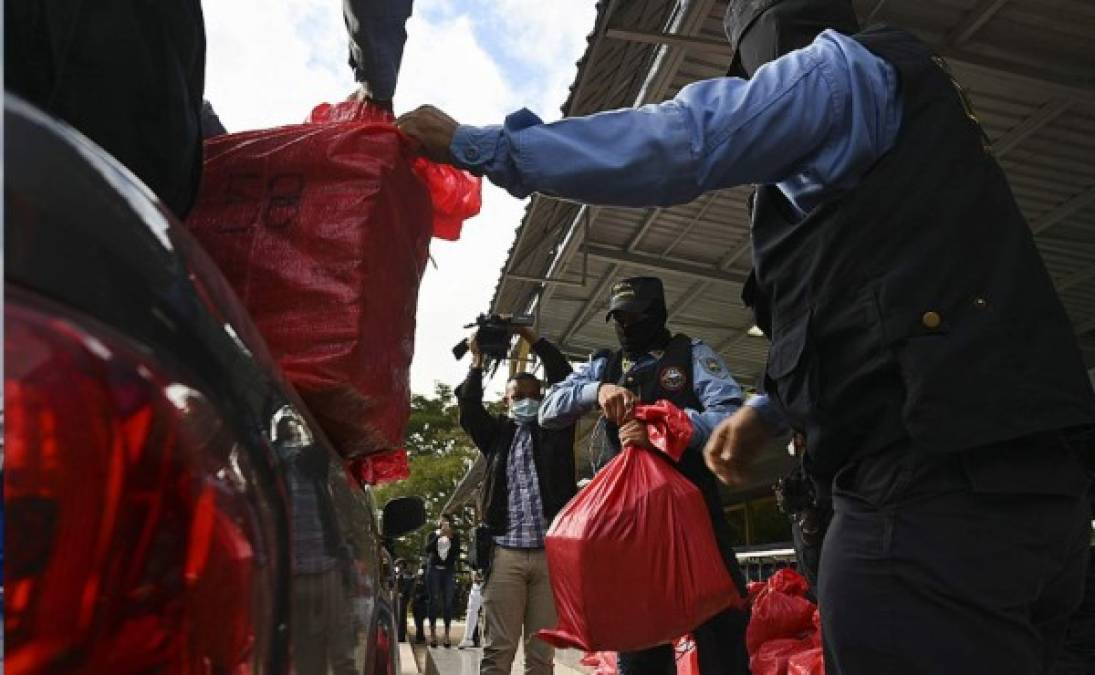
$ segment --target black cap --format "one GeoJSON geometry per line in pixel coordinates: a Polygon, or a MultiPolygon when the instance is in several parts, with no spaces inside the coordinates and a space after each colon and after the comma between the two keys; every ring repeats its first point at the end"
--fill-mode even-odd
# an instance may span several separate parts
{"type": "Polygon", "coordinates": [[[613,311],[625,311],[640,314],[645,312],[653,306],[664,306],[664,288],[661,280],[656,277],[632,277],[620,281],[613,285],[610,296],[609,309],[606,315],[606,322],[612,318],[613,311]]]}

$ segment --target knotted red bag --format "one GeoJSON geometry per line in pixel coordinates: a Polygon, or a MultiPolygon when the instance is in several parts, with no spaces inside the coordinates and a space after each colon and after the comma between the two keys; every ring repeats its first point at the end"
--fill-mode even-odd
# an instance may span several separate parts
{"type": "Polygon", "coordinates": [[[635,417],[647,425],[648,436],[656,451],[630,446],[614,459],[558,514],[547,534],[545,547],[559,622],[555,628],[538,632],[539,637],[554,645],[593,651],[632,651],[672,642],[719,612],[742,601],[724,565],[701,492],[673,466],[687,448],[693,430],[688,415],[664,400],[653,405],[636,407],[635,417]]]}

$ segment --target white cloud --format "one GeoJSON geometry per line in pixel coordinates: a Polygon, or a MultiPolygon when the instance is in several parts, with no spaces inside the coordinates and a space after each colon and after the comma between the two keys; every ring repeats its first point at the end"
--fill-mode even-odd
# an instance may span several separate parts
{"type": "Polygon", "coordinates": [[[314,105],[321,102],[344,99],[355,87],[353,73],[347,64],[348,42],[341,12],[341,3],[334,0],[207,0],[203,3],[207,35],[206,98],[212,102],[223,122],[231,132],[302,122],[314,105]]]}
{"type": "MultiPolygon", "coordinates": [[[[592,27],[595,13],[592,0],[557,0],[548,3],[529,0],[418,0],[411,20],[395,103],[401,112],[425,103],[434,104],[465,124],[498,124],[507,113],[526,105],[549,120],[555,118],[576,73],[574,63],[585,49],[585,36],[592,27]]],[[[300,122],[316,103],[343,99],[355,86],[347,61],[347,40],[339,0],[204,0],[208,46],[206,92],[230,132],[300,122]]],[[[461,327],[488,306],[516,228],[524,212],[524,203],[485,183],[482,214],[465,225],[463,239],[454,243],[435,241],[430,249],[438,267],[428,266],[420,294],[412,389],[422,394],[432,390],[434,381],[456,384],[465,374],[466,364],[454,361],[449,349],[467,332],[461,327]]]]}

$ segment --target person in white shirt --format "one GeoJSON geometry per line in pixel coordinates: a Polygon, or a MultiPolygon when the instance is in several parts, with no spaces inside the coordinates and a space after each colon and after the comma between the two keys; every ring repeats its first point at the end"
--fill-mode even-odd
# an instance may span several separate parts
{"type": "Polygon", "coordinates": [[[473,576],[473,582],[469,592],[467,605],[464,637],[458,645],[459,650],[479,645],[479,640],[476,634],[480,610],[482,605],[482,575],[476,571],[473,576]]]}

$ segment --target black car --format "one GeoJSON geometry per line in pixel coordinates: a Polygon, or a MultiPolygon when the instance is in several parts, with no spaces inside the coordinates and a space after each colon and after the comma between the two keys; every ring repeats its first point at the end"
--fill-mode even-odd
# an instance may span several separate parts
{"type": "Polygon", "coordinates": [[[5,668],[8,673],[338,673],[389,674],[399,672],[394,615],[394,581],[385,541],[421,526],[424,516],[421,500],[397,500],[385,506],[381,530],[369,487],[355,484],[294,391],[285,381],[245,312],[203,250],[130,172],[77,132],[9,94],[5,106],[5,347],[4,570],[5,668]]]}

